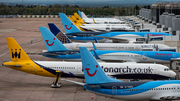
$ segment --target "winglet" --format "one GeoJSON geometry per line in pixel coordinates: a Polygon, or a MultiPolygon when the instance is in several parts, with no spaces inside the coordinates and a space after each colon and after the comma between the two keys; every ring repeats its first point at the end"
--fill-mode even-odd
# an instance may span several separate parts
{"type": "Polygon", "coordinates": [[[48,51],[57,51],[66,50],[70,50],[68,49],[53,35],[50,31],[51,30],[49,30],[45,27],[39,27],[41,33],[45,44],[48,51]]]}
{"type": "Polygon", "coordinates": [[[97,39],[95,38],[94,38],[96,43],[99,43],[97,39]]]}
{"type": "Polygon", "coordinates": [[[107,76],[97,62],[89,51],[86,47],[81,47],[79,48],[82,62],[82,66],[84,71],[84,73],[86,84],[95,84],[106,83],[119,82],[123,82],[120,80],[114,79],[112,78],[107,76]]]}
{"type": "Polygon", "coordinates": [[[92,43],[94,48],[94,54],[96,59],[100,59],[96,52],[97,49],[94,43],[92,43]]]}
{"type": "Polygon", "coordinates": [[[94,43],[92,43],[93,45],[94,50],[98,50],[97,49],[94,43]]]}
{"type": "Polygon", "coordinates": [[[73,22],[69,19],[68,18],[64,13],[59,13],[59,15],[61,19],[63,25],[66,32],[66,34],[73,33],[81,32],[80,29],[77,28],[73,22]]]}
{"type": "Polygon", "coordinates": [[[52,33],[57,37],[60,42],[61,40],[61,43],[65,44],[69,43],[73,43],[72,42],[67,36],[63,34],[57,26],[53,23],[48,23],[48,25],[52,33]]]}

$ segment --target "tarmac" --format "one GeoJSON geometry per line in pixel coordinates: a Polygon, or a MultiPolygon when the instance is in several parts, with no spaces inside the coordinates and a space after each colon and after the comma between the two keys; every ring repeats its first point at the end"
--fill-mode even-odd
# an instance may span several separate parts
{"type": "MultiPolygon", "coordinates": [[[[51,88],[51,83],[53,82],[54,78],[39,76],[19,71],[14,70],[3,66],[1,65],[0,68],[0,101],[118,101],[115,99],[107,98],[90,93],[84,90],[83,86],[82,86],[64,81],[60,80],[62,84],[62,88],[51,88]],[[93,95],[93,100],[92,98],[93,95]]],[[[41,34],[39,30],[39,26],[43,26],[48,27],[47,23],[55,23],[63,32],[64,30],[62,26],[60,18],[1,18],[0,21],[0,63],[2,64],[4,62],[11,61],[9,52],[8,47],[6,41],[6,37],[13,37],[20,45],[24,50],[24,51],[29,53],[33,52],[38,53],[42,51],[42,50],[46,50],[45,45],[41,36],[41,34]],[[32,43],[31,45],[31,41],[32,39],[32,43]]],[[[59,61],[59,60],[47,58],[40,55],[29,55],[32,60],[51,61],[59,61]]],[[[74,78],[69,78],[71,81],[71,79],[79,82],[83,82],[82,81],[81,79],[74,78]]]]}
{"type": "MultiPolygon", "coordinates": [[[[108,98],[102,97],[104,96],[99,96],[84,90],[83,86],[82,86],[64,81],[60,80],[62,84],[62,88],[51,88],[51,83],[53,82],[54,78],[39,76],[19,71],[14,70],[3,66],[1,65],[0,68],[0,101],[58,101],[112,101],[120,101],[120,100],[108,98]]],[[[63,33],[64,29],[61,22],[60,18],[1,18],[0,21],[0,63],[2,64],[4,62],[11,61],[9,52],[8,47],[6,41],[6,37],[13,37],[18,42],[25,52],[30,53],[38,53],[42,51],[42,50],[46,50],[46,48],[39,30],[39,27],[42,26],[48,27],[47,23],[54,23],[60,28],[63,33]],[[32,45],[31,43],[32,40],[32,45]]],[[[42,55],[29,55],[29,56],[32,60],[49,61],[61,61],[59,60],[53,59],[41,56],[42,55]]],[[[72,78],[68,78],[68,79],[80,82],[82,82],[82,79],[72,78]]]]}

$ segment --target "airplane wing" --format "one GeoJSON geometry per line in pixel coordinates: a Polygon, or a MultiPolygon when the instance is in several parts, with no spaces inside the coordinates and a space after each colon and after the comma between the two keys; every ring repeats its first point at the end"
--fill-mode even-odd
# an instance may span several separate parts
{"type": "Polygon", "coordinates": [[[170,94],[168,94],[164,93],[166,94],[156,95],[151,98],[153,100],[176,100],[180,99],[180,96],[176,94],[176,95],[168,93],[170,94]]]}
{"type": "Polygon", "coordinates": [[[45,55],[54,56],[58,56],[60,55],[49,53],[40,53],[40,55],[45,55]]]}
{"type": "Polygon", "coordinates": [[[78,82],[70,80],[64,79],[60,79],[66,81],[80,85],[84,86],[86,84],[84,83],[78,82]]]}

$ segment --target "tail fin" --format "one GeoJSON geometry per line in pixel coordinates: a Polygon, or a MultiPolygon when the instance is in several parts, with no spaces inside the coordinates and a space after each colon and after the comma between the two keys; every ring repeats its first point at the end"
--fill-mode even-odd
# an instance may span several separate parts
{"type": "Polygon", "coordinates": [[[87,18],[89,18],[83,13],[85,12],[81,12],[82,16],[82,19],[87,18]]]}
{"type": "Polygon", "coordinates": [[[82,24],[86,24],[82,18],[75,12],[74,15],[75,17],[78,21],[79,22],[82,24]]]}
{"type": "Polygon", "coordinates": [[[45,27],[39,27],[41,33],[45,44],[48,51],[55,51],[68,50],[54,35],[49,31],[51,30],[49,30],[45,27]]]}
{"type": "Polygon", "coordinates": [[[78,14],[82,19],[82,15],[80,11],[78,9],[78,14]]]}
{"type": "Polygon", "coordinates": [[[11,37],[8,37],[6,38],[8,46],[11,59],[11,60],[15,62],[20,61],[27,60],[31,60],[29,57],[21,47],[16,41],[15,39],[11,37]]]}
{"type": "Polygon", "coordinates": [[[65,14],[61,13],[59,13],[59,15],[61,19],[63,25],[66,32],[66,34],[72,33],[81,32],[80,29],[77,28],[72,21],[68,19],[68,18],[65,14]]]}
{"type": "Polygon", "coordinates": [[[92,55],[88,50],[86,47],[81,47],[79,48],[80,50],[81,57],[84,73],[86,84],[94,84],[107,83],[118,82],[122,82],[122,81],[108,77],[104,72],[97,62],[92,55]]]}
{"type": "Polygon", "coordinates": [[[72,42],[67,36],[63,34],[57,26],[53,23],[48,23],[48,25],[51,31],[56,37],[56,39],[57,37],[60,42],[61,40],[61,43],[65,44],[69,43],[73,43],[72,42]]]}

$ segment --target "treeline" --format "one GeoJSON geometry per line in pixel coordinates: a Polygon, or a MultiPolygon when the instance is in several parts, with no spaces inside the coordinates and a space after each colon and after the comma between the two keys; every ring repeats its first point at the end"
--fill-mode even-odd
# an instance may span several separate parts
{"type": "MultiPolygon", "coordinates": [[[[58,15],[59,12],[62,12],[67,14],[68,15],[72,15],[73,13],[78,11],[78,10],[82,11],[86,14],[92,16],[98,16],[105,15],[103,16],[115,15],[120,16],[131,15],[135,15],[135,9],[138,16],[140,8],[140,7],[136,5],[136,6],[131,8],[121,7],[118,8],[106,6],[99,8],[86,8],[80,7],[77,5],[72,6],[65,4],[67,5],[62,6],[58,4],[54,5],[44,6],[29,5],[29,6],[18,5],[18,4],[14,6],[8,6],[4,4],[1,4],[0,7],[0,15],[18,15],[16,14],[23,15],[58,15]]],[[[150,6],[147,7],[150,8],[150,6]]]]}

